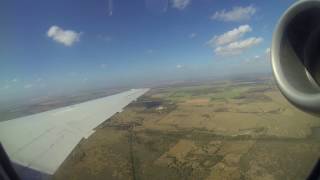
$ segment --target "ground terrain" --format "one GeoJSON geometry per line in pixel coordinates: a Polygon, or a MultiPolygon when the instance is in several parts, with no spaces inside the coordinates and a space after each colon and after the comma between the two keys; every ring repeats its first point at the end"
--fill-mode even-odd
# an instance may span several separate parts
{"type": "Polygon", "coordinates": [[[142,97],[125,108],[123,112],[117,114],[99,126],[94,134],[87,139],[82,140],[54,175],[54,179],[194,179],[305,179],[320,155],[320,119],[300,111],[291,105],[280,93],[270,78],[265,78],[253,81],[223,81],[193,85],[162,87],[152,89],[142,97]]]}

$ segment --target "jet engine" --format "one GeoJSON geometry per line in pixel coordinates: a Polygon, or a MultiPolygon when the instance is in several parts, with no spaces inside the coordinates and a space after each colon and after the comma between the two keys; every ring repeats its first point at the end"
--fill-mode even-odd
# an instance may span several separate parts
{"type": "Polygon", "coordinates": [[[317,114],[320,112],[320,0],[302,0],[297,2],[287,9],[280,19],[273,34],[271,50],[271,57],[273,72],[278,86],[283,95],[293,104],[299,108],[305,111],[317,114]]]}

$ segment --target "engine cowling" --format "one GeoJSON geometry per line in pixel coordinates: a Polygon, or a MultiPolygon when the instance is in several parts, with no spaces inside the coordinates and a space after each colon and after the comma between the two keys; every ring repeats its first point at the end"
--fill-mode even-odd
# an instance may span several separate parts
{"type": "Polygon", "coordinates": [[[320,1],[316,0],[303,0],[297,2],[287,9],[280,19],[273,34],[271,50],[271,57],[273,72],[278,86],[283,95],[293,104],[299,108],[306,111],[319,114],[320,112],[320,1]]]}

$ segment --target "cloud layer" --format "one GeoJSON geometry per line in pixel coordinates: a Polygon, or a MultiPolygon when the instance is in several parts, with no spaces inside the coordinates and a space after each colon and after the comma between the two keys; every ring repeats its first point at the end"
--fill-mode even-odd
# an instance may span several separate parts
{"type": "Polygon", "coordinates": [[[172,0],[172,7],[176,8],[181,10],[186,8],[191,2],[191,0],[172,0]]]}
{"type": "Polygon", "coordinates": [[[215,54],[220,55],[234,55],[239,54],[248,49],[256,45],[260,44],[263,40],[263,38],[259,37],[250,37],[245,39],[241,39],[245,34],[252,31],[252,28],[248,25],[242,25],[238,27],[217,36],[215,36],[210,40],[206,43],[214,49],[215,54]]]}
{"type": "Polygon", "coordinates": [[[238,22],[248,20],[255,14],[256,10],[256,9],[254,6],[250,5],[251,6],[243,7],[234,7],[229,11],[223,10],[215,12],[215,13],[212,17],[211,15],[211,19],[217,20],[224,21],[238,22]]]}
{"type": "Polygon", "coordinates": [[[242,53],[243,51],[248,49],[258,44],[259,44],[264,40],[260,37],[251,37],[244,40],[238,41],[233,42],[225,46],[219,46],[216,48],[215,48],[214,52],[219,55],[234,55],[242,53]]]}
{"type": "Polygon", "coordinates": [[[53,40],[66,46],[71,46],[76,42],[80,41],[80,37],[81,33],[78,33],[72,30],[65,30],[59,27],[60,26],[52,25],[47,32],[47,36],[53,39],[53,40]]]}
{"type": "Polygon", "coordinates": [[[219,46],[224,45],[231,42],[235,41],[242,37],[245,33],[253,31],[249,25],[242,25],[232,30],[228,31],[225,33],[221,35],[215,36],[208,42],[209,45],[214,47],[215,46],[219,46]]]}

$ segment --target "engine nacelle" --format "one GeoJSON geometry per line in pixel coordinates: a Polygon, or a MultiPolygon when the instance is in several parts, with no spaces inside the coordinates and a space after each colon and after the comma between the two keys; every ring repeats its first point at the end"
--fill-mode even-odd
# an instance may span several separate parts
{"type": "Polygon", "coordinates": [[[284,96],[293,104],[299,108],[306,111],[319,114],[320,112],[320,0],[301,0],[292,5],[281,17],[277,25],[273,35],[271,51],[272,67],[277,84],[284,96]]]}

